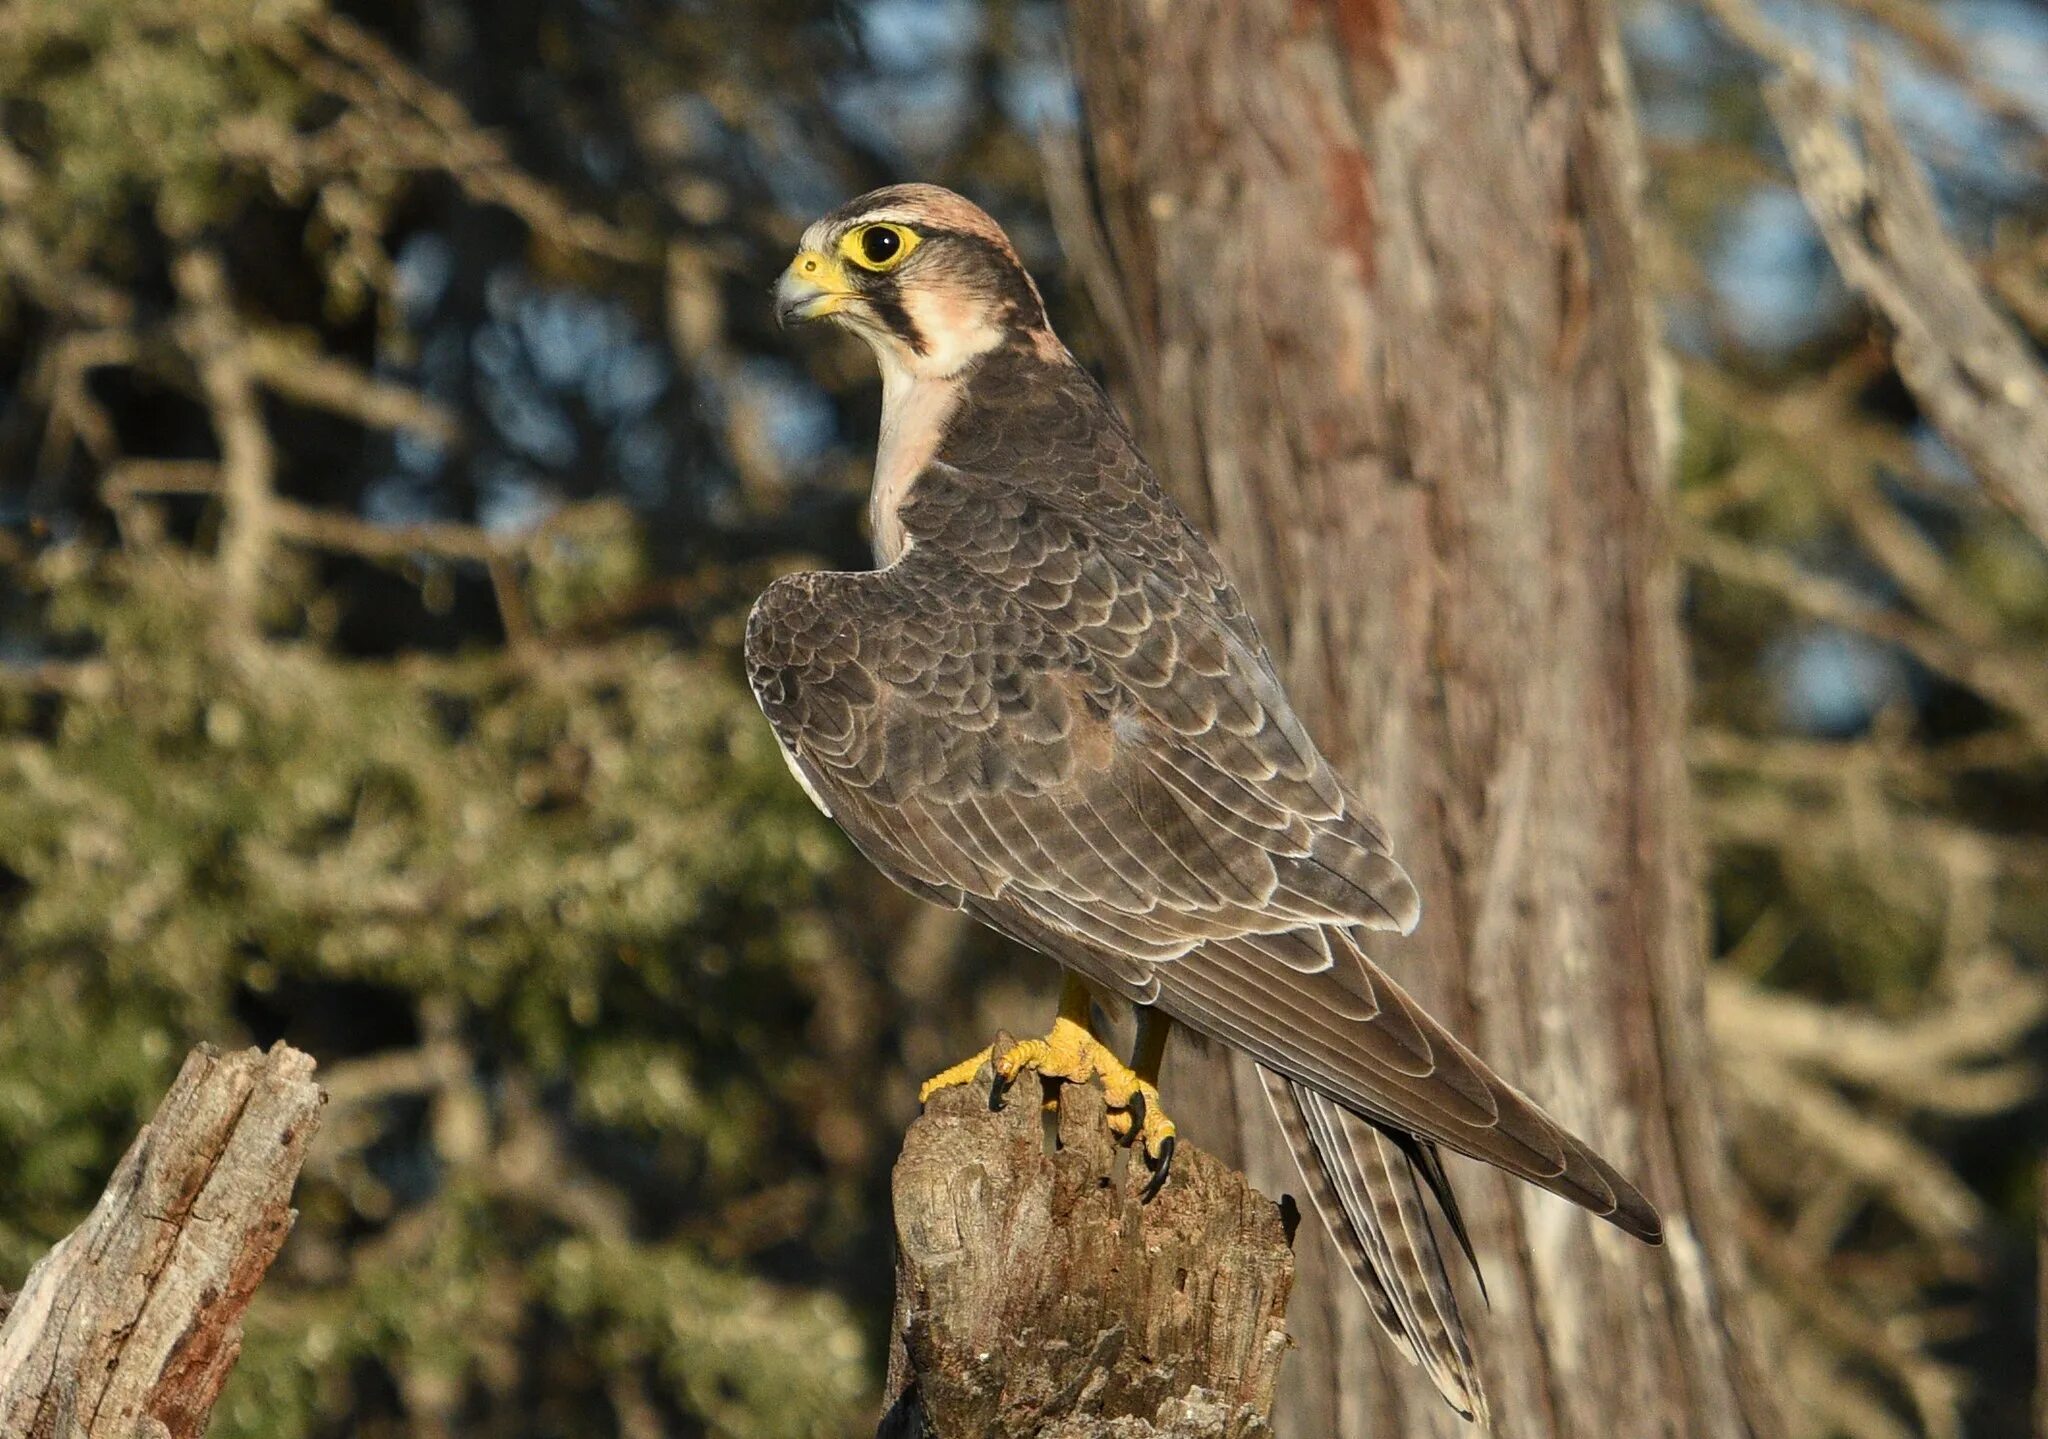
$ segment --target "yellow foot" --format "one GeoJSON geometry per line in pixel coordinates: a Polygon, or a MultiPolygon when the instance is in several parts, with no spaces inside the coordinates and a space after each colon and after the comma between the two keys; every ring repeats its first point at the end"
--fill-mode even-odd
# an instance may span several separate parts
{"type": "Polygon", "coordinates": [[[1176,1127],[1162,1108],[1157,1087],[1121,1061],[1081,1023],[1063,1014],[1047,1037],[1019,1042],[991,1062],[995,1078],[991,1093],[991,1107],[997,1107],[1005,1090],[1025,1068],[1035,1068],[1042,1077],[1069,1083],[1100,1082],[1110,1111],[1105,1123],[1119,1139],[1136,1142],[1155,1171],[1142,1196],[1149,1201],[1165,1183],[1176,1142],[1176,1127]]]}
{"type": "Polygon", "coordinates": [[[1133,1071],[1124,1068],[1122,1075],[1101,1074],[1104,1092],[1111,1109],[1106,1121],[1110,1130],[1121,1138],[1137,1137],[1149,1159],[1158,1159],[1164,1146],[1176,1138],[1177,1127],[1164,1111],[1156,1086],[1140,1077],[1133,1071]]]}
{"type": "Polygon", "coordinates": [[[1127,1066],[1092,1033],[1092,1000],[1085,985],[1070,974],[1063,988],[1058,1019],[1046,1037],[1016,1043],[996,1055],[992,1045],[934,1075],[919,1087],[921,1105],[939,1090],[971,1082],[985,1063],[995,1074],[989,1097],[991,1109],[1000,1109],[1004,1093],[1024,1068],[1035,1068],[1043,1078],[1070,1084],[1100,1080],[1108,1105],[1107,1126],[1119,1139],[1138,1145],[1154,1172],[1141,1197],[1148,1202],[1166,1182],[1177,1140],[1175,1126],[1162,1107],[1156,1083],[1170,1022],[1153,1010],[1140,1011],[1137,1051],[1127,1066]]]}

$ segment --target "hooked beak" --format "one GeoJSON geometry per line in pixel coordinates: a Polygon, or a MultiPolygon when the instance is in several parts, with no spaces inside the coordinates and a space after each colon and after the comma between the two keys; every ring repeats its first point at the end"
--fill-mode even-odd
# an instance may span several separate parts
{"type": "Polygon", "coordinates": [[[779,326],[785,327],[831,315],[845,308],[853,294],[840,264],[817,252],[808,250],[799,253],[779,278],[774,291],[775,315],[779,326]]]}

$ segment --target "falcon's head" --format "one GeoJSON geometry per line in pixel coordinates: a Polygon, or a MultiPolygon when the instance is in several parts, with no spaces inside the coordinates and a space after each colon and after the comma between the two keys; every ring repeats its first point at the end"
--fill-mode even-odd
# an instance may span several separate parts
{"type": "Polygon", "coordinates": [[[1011,340],[1029,344],[1043,353],[1059,349],[1047,326],[1042,299],[1004,232],[986,212],[957,194],[935,185],[907,184],[871,191],[818,220],[804,234],[799,251],[776,285],[776,315],[783,324],[828,318],[862,336],[876,352],[886,376],[894,371],[913,379],[949,379],[975,358],[1011,340]]]}

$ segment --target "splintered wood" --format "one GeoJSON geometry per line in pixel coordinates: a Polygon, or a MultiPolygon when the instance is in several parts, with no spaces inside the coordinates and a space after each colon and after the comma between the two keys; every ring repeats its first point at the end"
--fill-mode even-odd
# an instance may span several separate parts
{"type": "Polygon", "coordinates": [[[325,1103],[308,1056],[280,1044],[267,1054],[254,1050],[223,1056],[207,1045],[193,1051],[152,1122],[137,1136],[88,1219],[36,1265],[0,1325],[0,1435],[18,1439],[197,1439],[240,1352],[243,1313],[295,1221],[288,1201],[325,1103]]]}

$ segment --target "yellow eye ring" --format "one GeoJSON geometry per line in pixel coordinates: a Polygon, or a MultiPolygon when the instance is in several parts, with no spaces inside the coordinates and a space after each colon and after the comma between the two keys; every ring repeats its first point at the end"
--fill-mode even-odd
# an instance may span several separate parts
{"type": "Polygon", "coordinates": [[[906,226],[883,221],[857,227],[842,238],[839,248],[842,255],[859,268],[874,273],[885,273],[899,267],[921,242],[922,237],[906,226]]]}

